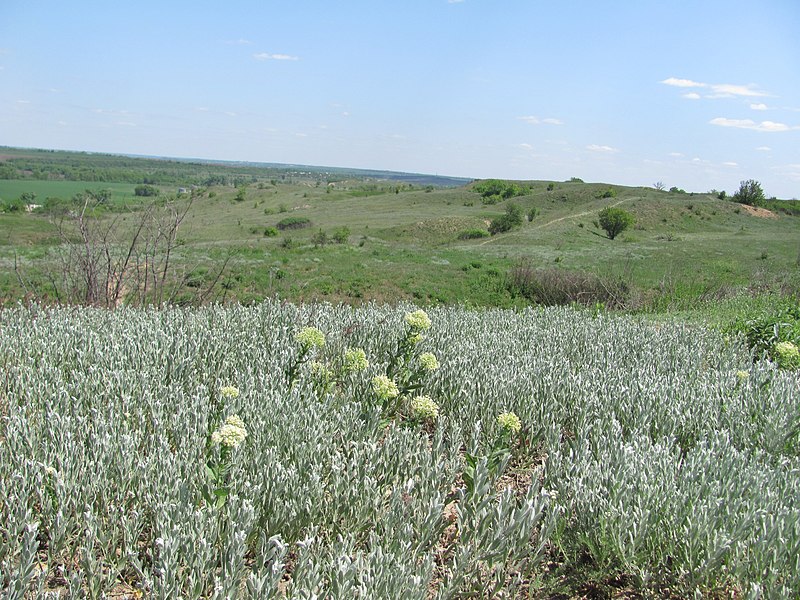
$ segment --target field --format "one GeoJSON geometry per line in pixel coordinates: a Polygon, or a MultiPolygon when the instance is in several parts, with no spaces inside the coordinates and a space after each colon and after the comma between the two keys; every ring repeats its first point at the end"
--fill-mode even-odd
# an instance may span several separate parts
{"type": "Polygon", "coordinates": [[[605,598],[796,598],[800,589],[800,353],[800,226],[796,202],[772,200],[753,208],[708,194],[575,181],[516,181],[510,198],[482,194],[481,183],[433,176],[309,167],[199,162],[3,149],[0,165],[0,588],[8,598],[605,598]],[[634,225],[611,240],[597,220],[608,205],[631,212],[634,225]],[[523,217],[518,227],[492,235],[488,230],[515,206],[523,217]],[[133,189],[144,183],[159,195],[137,198],[133,189]]]}
{"type": "MultiPolygon", "coordinates": [[[[525,194],[487,206],[473,187],[425,188],[403,183],[357,179],[338,179],[307,173],[268,179],[233,187],[228,185],[194,188],[191,208],[181,227],[175,263],[200,289],[215,278],[215,266],[227,257],[224,293],[216,297],[250,303],[272,295],[299,301],[318,300],[354,302],[408,300],[425,304],[463,303],[480,306],[522,306],[530,300],[508,286],[508,274],[517,266],[553,273],[594,273],[608,281],[622,281],[629,293],[626,303],[633,309],[678,305],[699,298],[731,295],[744,288],[796,290],[800,252],[798,217],[776,210],[754,209],[708,194],[668,193],[652,189],[569,182],[525,182],[525,194]],[[479,239],[461,239],[465,231],[483,230],[513,202],[530,218],[518,230],[479,239]],[[633,213],[636,225],[611,241],[597,225],[598,211],[611,204],[633,213]],[[306,220],[304,228],[280,230],[280,224],[286,217],[306,220]]],[[[53,212],[43,209],[30,214],[0,213],[0,259],[6,268],[0,286],[5,299],[12,302],[22,294],[12,267],[16,255],[27,277],[48,280],[45,272],[60,241],[53,212]]],[[[67,199],[84,189],[112,189],[112,198],[104,218],[122,230],[136,222],[138,209],[150,200],[128,196],[133,185],[63,181],[0,180],[0,195],[25,191],[67,199]]],[[[159,206],[169,201],[178,188],[173,184],[160,186],[159,206]]],[[[185,197],[175,201],[178,206],[190,201],[185,197]]]]}
{"type": "Polygon", "coordinates": [[[795,501],[800,493],[798,377],[763,360],[756,361],[741,343],[700,326],[592,314],[567,308],[469,311],[455,308],[430,309],[431,327],[410,307],[294,305],[271,301],[251,307],[107,311],[95,309],[6,309],[0,313],[0,349],[5,377],[0,390],[0,560],[9,597],[37,596],[193,598],[431,598],[688,597],[795,597],[800,585],[800,518],[795,501]],[[391,373],[402,394],[396,399],[373,379],[391,373]],[[427,395],[439,409],[436,417],[411,399],[427,395]]]}

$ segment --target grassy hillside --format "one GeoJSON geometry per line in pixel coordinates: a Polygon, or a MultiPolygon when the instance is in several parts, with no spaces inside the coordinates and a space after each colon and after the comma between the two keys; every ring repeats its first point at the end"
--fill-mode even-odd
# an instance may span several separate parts
{"type": "MultiPolygon", "coordinates": [[[[507,286],[507,275],[519,263],[536,272],[592,273],[605,280],[621,282],[639,298],[669,298],[714,294],[732,287],[794,285],[800,265],[800,230],[797,217],[779,211],[755,210],[709,194],[676,193],[595,183],[530,181],[518,182],[523,194],[488,205],[472,185],[442,188],[355,176],[323,178],[317,173],[295,171],[294,177],[250,180],[237,186],[215,185],[193,188],[192,207],[181,227],[177,264],[192,272],[196,287],[213,276],[216,263],[228,256],[224,297],[248,301],[275,294],[289,299],[347,301],[411,299],[423,303],[456,303],[511,306],[527,302],[507,286]],[[475,239],[462,239],[466,231],[483,230],[513,202],[531,219],[514,231],[475,239]],[[634,215],[635,225],[611,241],[597,224],[599,211],[608,205],[622,208],[634,215]],[[308,220],[305,228],[280,230],[286,218],[308,220]]],[[[31,272],[44,265],[58,238],[53,215],[47,208],[30,214],[0,213],[0,257],[6,273],[0,277],[4,297],[14,299],[21,291],[11,269],[15,253],[31,272]]],[[[0,180],[0,198],[13,198],[24,192],[35,192],[37,199],[70,198],[85,189],[110,189],[112,197],[103,218],[123,231],[137,222],[137,208],[149,200],[132,196],[133,183],[27,180],[0,180]]],[[[175,183],[159,185],[162,204],[175,196],[175,183]]],[[[175,202],[188,202],[188,194],[175,202]]]]}

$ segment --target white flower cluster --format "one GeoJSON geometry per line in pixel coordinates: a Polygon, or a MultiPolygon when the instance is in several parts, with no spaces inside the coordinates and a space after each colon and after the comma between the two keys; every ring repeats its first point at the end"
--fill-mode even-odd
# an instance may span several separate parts
{"type": "Polygon", "coordinates": [[[226,419],[225,423],[218,428],[212,435],[212,443],[230,448],[236,448],[247,438],[247,432],[244,423],[241,418],[236,415],[231,415],[226,419]]]}
{"type": "Polygon", "coordinates": [[[512,412],[505,412],[498,415],[497,421],[500,427],[505,431],[516,434],[521,430],[521,422],[518,416],[512,412]]]}
{"type": "Polygon", "coordinates": [[[347,349],[344,354],[344,359],[343,370],[347,373],[363,372],[370,366],[364,350],[360,348],[356,348],[354,349],[347,349]]]}
{"type": "Polygon", "coordinates": [[[405,315],[405,322],[413,329],[419,331],[425,331],[431,327],[431,320],[425,311],[420,309],[405,315]]]}
{"type": "Polygon", "coordinates": [[[439,405],[428,396],[416,396],[411,401],[411,409],[414,416],[419,419],[424,420],[435,420],[439,414],[439,405]]]}
{"type": "Polygon", "coordinates": [[[395,399],[399,394],[399,390],[395,382],[385,375],[377,375],[372,380],[372,387],[373,391],[378,398],[384,400],[395,399]]]}
{"type": "Polygon", "coordinates": [[[239,388],[232,386],[224,386],[220,388],[221,395],[226,399],[231,399],[238,398],[240,394],[239,388]]]}
{"type": "Polygon", "coordinates": [[[314,327],[304,327],[295,334],[295,341],[305,349],[318,348],[325,346],[325,336],[320,330],[314,327]]]}
{"type": "Polygon", "coordinates": [[[428,371],[433,371],[439,368],[439,364],[437,358],[433,353],[429,352],[425,352],[420,355],[418,360],[423,370],[428,371]]]}

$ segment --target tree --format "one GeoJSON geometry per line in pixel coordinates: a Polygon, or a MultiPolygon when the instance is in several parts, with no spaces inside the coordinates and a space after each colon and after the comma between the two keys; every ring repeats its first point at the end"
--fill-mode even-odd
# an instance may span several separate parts
{"type": "Polygon", "coordinates": [[[599,212],[599,224],[606,232],[611,241],[620,233],[630,227],[634,221],[633,215],[622,209],[611,207],[607,207],[599,212]]]}
{"type": "Polygon", "coordinates": [[[759,206],[766,199],[762,188],[759,182],[751,179],[751,180],[742,181],[738,190],[731,199],[735,202],[747,205],[759,206]]]}

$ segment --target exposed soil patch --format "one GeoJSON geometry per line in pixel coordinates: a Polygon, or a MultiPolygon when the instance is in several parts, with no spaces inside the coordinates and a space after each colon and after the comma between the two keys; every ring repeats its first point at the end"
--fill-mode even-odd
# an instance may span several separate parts
{"type": "Polygon", "coordinates": [[[762,218],[777,219],[778,217],[775,213],[765,208],[748,205],[740,205],[744,210],[751,215],[762,218]]]}

